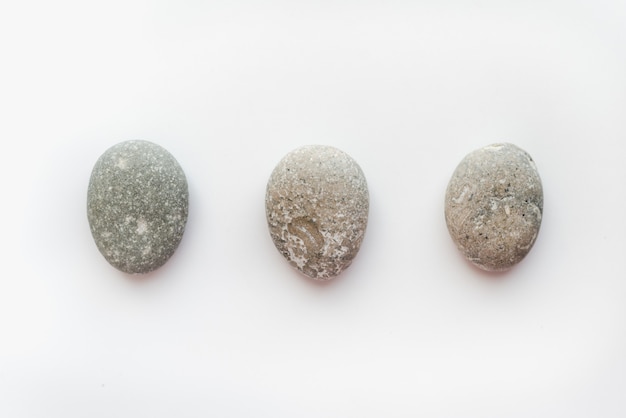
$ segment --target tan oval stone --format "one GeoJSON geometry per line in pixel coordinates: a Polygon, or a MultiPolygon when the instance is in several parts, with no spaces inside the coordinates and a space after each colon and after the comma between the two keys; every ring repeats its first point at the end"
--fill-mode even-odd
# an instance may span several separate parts
{"type": "Polygon", "coordinates": [[[333,147],[314,145],[299,148],[287,154],[278,164],[272,173],[267,185],[266,198],[266,214],[271,237],[277,249],[295,268],[313,279],[324,280],[332,279],[349,266],[358,252],[366,230],[369,206],[369,196],[366,180],[358,164],[347,154],[333,147]]]}
{"type": "Polygon", "coordinates": [[[543,206],[543,195],[542,184],[535,164],[529,154],[513,144],[503,143],[490,145],[470,153],[458,165],[448,185],[445,198],[445,218],[450,235],[460,250],[470,262],[482,269],[490,271],[498,271],[507,270],[519,262],[528,254],[536,239],[541,225],[543,206]]]}

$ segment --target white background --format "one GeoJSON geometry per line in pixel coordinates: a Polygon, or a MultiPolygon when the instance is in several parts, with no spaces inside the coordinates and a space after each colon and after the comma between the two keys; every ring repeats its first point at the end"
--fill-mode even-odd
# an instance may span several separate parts
{"type": "Polygon", "coordinates": [[[626,416],[626,290],[625,257],[626,5],[623,1],[321,1],[305,2],[200,1],[4,2],[0,7],[0,171],[2,231],[0,293],[0,416],[7,417],[620,417],[626,416]],[[273,247],[264,219],[265,184],[275,164],[290,150],[313,142],[341,147],[359,162],[369,182],[371,206],[367,236],[353,265],[336,280],[321,285],[296,273],[273,247]],[[109,146],[126,139],[149,139],[167,148],[186,170],[190,188],[190,216],[180,249],[164,267],[144,277],[130,277],[110,267],[95,247],[86,218],[86,190],[93,163],[109,146]],[[506,274],[485,274],[466,263],[449,238],[443,215],[444,189],[457,163],[472,149],[503,140],[515,143],[533,155],[542,176],[545,198],[543,226],[535,246],[524,261],[506,274]]]}

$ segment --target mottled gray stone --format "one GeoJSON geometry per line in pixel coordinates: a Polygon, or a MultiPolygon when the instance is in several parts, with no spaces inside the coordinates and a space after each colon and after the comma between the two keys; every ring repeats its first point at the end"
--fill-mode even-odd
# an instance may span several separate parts
{"type": "Polygon", "coordinates": [[[541,225],[543,205],[543,197],[542,184],[535,164],[529,154],[512,144],[503,143],[490,145],[470,153],[461,162],[456,169],[448,185],[445,198],[445,217],[448,229],[452,238],[465,257],[479,268],[490,271],[498,271],[507,270],[522,260],[533,246],[541,225]]]}
{"type": "Polygon", "coordinates": [[[266,214],[271,237],[279,252],[297,269],[313,279],[324,280],[332,279],[349,266],[359,250],[367,226],[369,197],[366,179],[358,164],[347,154],[333,147],[316,145],[301,147],[287,154],[274,169],[267,184],[266,199],[266,214]]]}
{"type": "Polygon", "coordinates": [[[87,212],[92,235],[98,248],[107,261],[116,268],[127,273],[147,273],[163,265],[175,251],[182,239],[188,215],[188,186],[183,170],[173,156],[163,148],[151,142],[139,140],[133,140],[120,143],[108,149],[98,160],[93,169],[88,187],[87,212]]]}

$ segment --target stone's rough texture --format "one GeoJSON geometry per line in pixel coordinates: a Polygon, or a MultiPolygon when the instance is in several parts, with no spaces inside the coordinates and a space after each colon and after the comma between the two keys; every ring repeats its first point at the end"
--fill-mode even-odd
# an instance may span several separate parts
{"type": "Polygon", "coordinates": [[[188,214],[188,186],[183,170],[173,156],[162,147],[147,141],[134,140],[120,143],[107,150],[98,160],[93,169],[88,189],[87,209],[89,222],[92,234],[98,248],[108,262],[119,270],[129,273],[146,273],[163,265],[175,251],[182,238],[188,214]]]}
{"type": "Polygon", "coordinates": [[[490,145],[469,154],[463,159],[454,172],[447,188],[445,200],[445,218],[451,237],[468,260],[480,268],[489,271],[498,271],[507,270],[524,258],[533,245],[538,234],[542,218],[543,202],[542,184],[534,162],[526,152],[514,145],[505,143],[490,145]]]}
{"type": "Polygon", "coordinates": [[[335,148],[326,146],[305,146],[291,152],[282,159],[272,173],[268,182],[266,196],[266,212],[270,233],[276,247],[291,264],[306,275],[314,279],[327,280],[336,276],[349,266],[359,250],[366,229],[369,206],[369,197],[366,179],[358,164],[347,154],[335,148]]]}

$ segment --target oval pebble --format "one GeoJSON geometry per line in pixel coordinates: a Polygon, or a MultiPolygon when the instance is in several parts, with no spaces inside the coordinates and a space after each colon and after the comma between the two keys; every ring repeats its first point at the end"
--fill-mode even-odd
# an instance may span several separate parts
{"type": "Polygon", "coordinates": [[[107,261],[116,268],[127,273],[147,273],[160,267],[172,256],[182,239],[188,215],[188,187],[184,172],[173,156],[161,146],[142,140],[132,140],[119,143],[108,149],[98,160],[93,169],[88,187],[87,208],[88,219],[92,235],[99,250],[107,261]]]}
{"type": "Polygon", "coordinates": [[[310,278],[328,281],[338,275],[350,265],[358,252],[366,230],[369,206],[369,196],[366,179],[359,165],[348,154],[329,146],[313,145],[299,148],[287,154],[274,169],[268,181],[266,193],[266,215],[271,237],[278,251],[296,268],[310,278]]]}
{"type": "Polygon", "coordinates": [[[543,205],[543,195],[542,184],[534,162],[528,153],[513,144],[501,143],[487,146],[468,154],[457,167],[448,185],[445,198],[445,218],[450,235],[460,250],[468,260],[480,268],[489,271],[502,271],[510,268],[519,262],[528,254],[536,239],[541,225],[543,205]]]}

